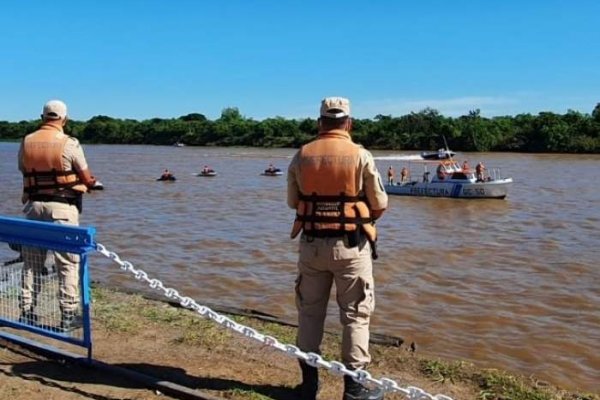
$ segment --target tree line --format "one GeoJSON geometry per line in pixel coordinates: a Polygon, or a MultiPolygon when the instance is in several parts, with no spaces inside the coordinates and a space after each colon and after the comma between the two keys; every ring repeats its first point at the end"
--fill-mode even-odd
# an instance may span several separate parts
{"type": "MultiPolygon", "coordinates": [[[[429,108],[402,116],[378,115],[371,119],[354,119],[352,132],[355,141],[370,149],[409,150],[436,150],[444,146],[444,137],[452,150],[481,152],[489,151],[581,153],[600,153],[600,102],[590,114],[570,110],[563,115],[550,112],[541,112],[537,115],[521,114],[514,116],[482,117],[479,110],[474,110],[465,115],[455,118],[442,116],[437,110],[429,108]]],[[[209,120],[201,113],[194,113],[171,119],[156,118],[140,121],[129,119],[118,119],[100,115],[85,121],[71,121],[64,130],[84,143],[172,145],[177,142],[193,146],[245,146],[279,148],[287,147],[296,148],[314,138],[317,133],[317,120],[310,118],[299,120],[276,117],[259,121],[244,117],[237,108],[225,108],[217,120],[209,120]]],[[[0,140],[18,140],[39,127],[40,120],[14,122],[0,121],[0,140]]]]}

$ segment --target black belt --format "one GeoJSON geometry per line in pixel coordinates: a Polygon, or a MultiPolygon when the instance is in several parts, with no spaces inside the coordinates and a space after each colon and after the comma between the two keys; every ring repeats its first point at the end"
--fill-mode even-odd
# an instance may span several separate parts
{"type": "MultiPolygon", "coordinates": [[[[345,237],[347,238],[348,243],[347,247],[355,247],[359,245],[362,241],[366,239],[366,235],[359,229],[353,231],[348,231],[344,233],[337,230],[320,230],[304,231],[303,234],[306,238],[307,242],[312,242],[316,238],[337,238],[341,239],[345,237]]],[[[376,242],[367,239],[372,249],[372,258],[377,260],[378,256],[376,242]]]]}
{"type": "Polygon", "coordinates": [[[28,199],[31,201],[52,202],[56,202],[63,203],[76,206],[79,213],[83,212],[82,211],[82,194],[75,197],[67,197],[55,195],[37,194],[32,194],[34,195],[29,195],[28,199]]]}
{"type": "Polygon", "coordinates": [[[54,202],[64,203],[72,205],[77,205],[79,199],[76,197],[66,197],[54,195],[37,194],[33,195],[29,195],[28,199],[31,201],[54,202]]]}
{"type": "Polygon", "coordinates": [[[358,245],[365,237],[364,233],[359,229],[358,230],[352,231],[341,232],[338,230],[319,230],[305,231],[303,232],[309,242],[315,238],[339,238],[337,239],[347,238],[349,247],[354,247],[358,245]]]}
{"type": "Polygon", "coordinates": [[[319,238],[340,238],[344,237],[349,233],[347,232],[342,232],[339,230],[313,230],[307,231],[306,229],[303,233],[307,236],[319,238]]]}

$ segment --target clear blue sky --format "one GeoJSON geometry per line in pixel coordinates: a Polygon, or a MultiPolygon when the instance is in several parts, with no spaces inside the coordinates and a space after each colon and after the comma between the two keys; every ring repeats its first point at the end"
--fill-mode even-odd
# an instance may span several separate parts
{"type": "Polygon", "coordinates": [[[172,118],[194,112],[205,114],[210,119],[218,118],[224,107],[237,107],[245,117],[260,119],[277,116],[289,118],[316,117],[320,98],[333,95],[350,97],[355,117],[371,118],[378,114],[403,115],[429,106],[448,116],[459,116],[479,107],[483,116],[510,115],[548,111],[563,113],[570,109],[589,114],[600,100],[600,1],[513,0],[495,1],[458,0],[416,1],[301,1],[233,0],[221,1],[181,0],[29,1],[3,1],[0,13],[0,120],[16,121],[38,119],[44,101],[57,97],[67,102],[71,119],[86,120],[97,114],[141,120],[155,117],[172,118]]]}

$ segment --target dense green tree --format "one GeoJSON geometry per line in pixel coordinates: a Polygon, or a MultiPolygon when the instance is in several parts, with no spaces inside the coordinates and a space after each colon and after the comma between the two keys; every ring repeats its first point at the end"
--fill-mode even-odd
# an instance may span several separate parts
{"type": "Polygon", "coordinates": [[[206,119],[205,115],[198,113],[193,113],[183,116],[179,117],[179,119],[187,122],[194,121],[198,121],[202,122],[207,120],[207,117],[206,119]]]}
{"type": "MultiPolygon", "coordinates": [[[[428,108],[402,116],[378,115],[371,119],[354,119],[352,136],[356,142],[373,149],[414,150],[435,150],[448,144],[451,149],[459,151],[498,151],[600,153],[600,102],[589,115],[570,110],[564,115],[544,111],[537,115],[525,114],[488,118],[481,116],[480,110],[472,110],[466,115],[455,118],[444,117],[437,110],[428,108]]],[[[316,137],[318,132],[317,121],[311,118],[294,120],[277,117],[257,121],[242,115],[237,107],[229,107],[222,110],[221,117],[213,121],[198,113],[192,113],[172,119],[154,118],[142,121],[117,119],[108,116],[98,115],[87,121],[70,121],[66,128],[67,133],[89,143],[109,143],[170,145],[176,142],[182,142],[189,145],[216,146],[298,147],[316,137]]],[[[18,140],[39,127],[40,120],[14,122],[0,121],[0,140],[18,140]]]]}
{"type": "Polygon", "coordinates": [[[599,123],[600,123],[600,103],[597,103],[592,113],[592,116],[595,121],[599,123]]]}

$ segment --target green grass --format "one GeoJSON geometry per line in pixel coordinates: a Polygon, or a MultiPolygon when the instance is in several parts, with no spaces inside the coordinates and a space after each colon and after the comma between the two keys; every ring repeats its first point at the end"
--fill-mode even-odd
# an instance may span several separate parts
{"type": "Polygon", "coordinates": [[[449,362],[445,362],[438,360],[429,360],[421,359],[419,362],[419,366],[422,373],[437,382],[443,383],[447,381],[454,383],[463,380],[465,377],[464,371],[466,363],[462,361],[449,362]]]}
{"type": "Polygon", "coordinates": [[[493,370],[486,370],[473,376],[481,389],[479,393],[479,399],[483,400],[502,399],[537,400],[550,400],[554,398],[551,394],[535,388],[528,384],[521,378],[515,377],[501,371],[493,370]]]}
{"type": "MultiPolygon", "coordinates": [[[[583,394],[564,391],[532,379],[493,369],[479,369],[473,364],[463,361],[447,361],[426,358],[402,351],[402,349],[386,346],[372,345],[373,365],[393,371],[405,369],[440,384],[451,384],[471,388],[477,395],[477,400],[600,400],[599,394],[583,394]]],[[[172,306],[168,304],[146,299],[138,295],[128,295],[101,288],[92,288],[93,319],[113,331],[127,333],[141,332],[152,323],[157,329],[168,325],[176,334],[172,341],[173,345],[202,346],[215,351],[226,351],[233,338],[242,336],[208,319],[203,318],[189,310],[172,306]]],[[[264,335],[273,336],[283,344],[295,344],[297,328],[281,324],[268,322],[244,316],[228,316],[239,324],[251,327],[264,335]]],[[[340,352],[340,336],[326,333],[322,344],[322,356],[327,360],[338,360],[340,352]]],[[[251,390],[238,388],[221,393],[226,398],[262,400],[269,398],[251,390]]]]}
{"type": "Polygon", "coordinates": [[[577,394],[562,392],[545,384],[540,384],[533,379],[509,374],[507,372],[493,369],[477,370],[473,364],[462,361],[449,362],[429,359],[419,359],[418,363],[420,371],[435,382],[445,383],[445,382],[473,384],[479,389],[478,400],[596,400],[600,399],[597,395],[587,394],[577,394]]]}

